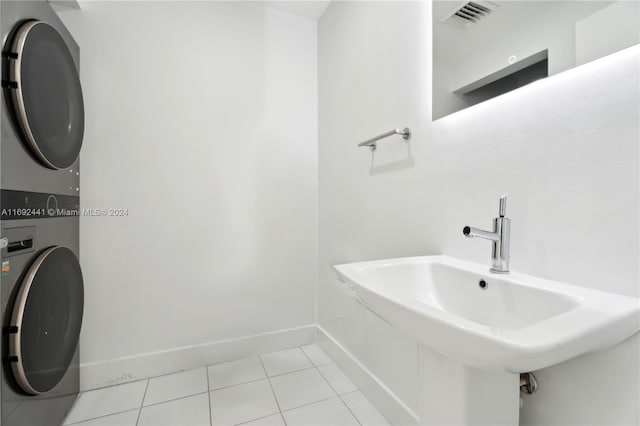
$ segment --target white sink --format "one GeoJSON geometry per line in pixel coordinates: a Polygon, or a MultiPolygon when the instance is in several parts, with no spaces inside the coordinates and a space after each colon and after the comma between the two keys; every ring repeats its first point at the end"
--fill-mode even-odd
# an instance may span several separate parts
{"type": "Polygon", "coordinates": [[[356,295],[369,309],[434,351],[468,366],[483,370],[519,373],[534,371],[592,351],[607,348],[637,333],[640,327],[640,303],[638,299],[584,288],[516,273],[501,275],[489,273],[488,267],[445,256],[425,256],[336,265],[337,277],[352,288],[356,295]],[[481,279],[487,284],[485,289],[480,288],[481,279]]]}

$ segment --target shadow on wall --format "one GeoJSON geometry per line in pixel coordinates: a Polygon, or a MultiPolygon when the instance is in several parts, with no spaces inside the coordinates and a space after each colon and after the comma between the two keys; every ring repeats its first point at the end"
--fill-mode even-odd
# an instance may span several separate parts
{"type": "Polygon", "coordinates": [[[381,148],[379,145],[376,149],[371,149],[370,153],[371,157],[370,176],[385,174],[413,168],[415,167],[415,161],[412,153],[410,139],[404,143],[405,147],[399,148],[397,144],[393,147],[389,146],[381,148]]]}

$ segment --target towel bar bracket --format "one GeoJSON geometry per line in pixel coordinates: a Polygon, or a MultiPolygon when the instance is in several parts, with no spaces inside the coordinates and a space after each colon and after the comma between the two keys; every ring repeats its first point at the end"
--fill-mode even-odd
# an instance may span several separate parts
{"type": "Polygon", "coordinates": [[[358,144],[358,147],[361,147],[365,146],[369,147],[372,151],[376,149],[378,141],[387,137],[395,135],[402,135],[403,139],[408,140],[411,136],[411,130],[408,128],[401,129],[397,128],[367,140],[358,144]]]}

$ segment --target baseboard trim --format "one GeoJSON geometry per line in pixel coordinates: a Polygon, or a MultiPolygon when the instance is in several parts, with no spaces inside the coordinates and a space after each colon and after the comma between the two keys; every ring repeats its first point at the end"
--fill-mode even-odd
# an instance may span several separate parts
{"type": "Polygon", "coordinates": [[[299,327],[258,334],[239,338],[213,342],[163,351],[142,354],[109,360],[80,364],[80,390],[85,391],[177,372],[197,368],[241,358],[261,353],[270,352],[314,343],[317,330],[315,324],[299,327]]]}
{"type": "Polygon", "coordinates": [[[325,329],[318,325],[317,328],[318,332],[316,341],[329,356],[349,377],[360,390],[392,424],[401,425],[416,425],[420,424],[418,415],[412,410],[377,377],[330,334],[325,329]]]}

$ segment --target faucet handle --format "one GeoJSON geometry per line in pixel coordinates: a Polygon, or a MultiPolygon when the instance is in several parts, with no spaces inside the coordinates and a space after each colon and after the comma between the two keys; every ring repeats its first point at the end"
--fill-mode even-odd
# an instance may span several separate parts
{"type": "Polygon", "coordinates": [[[505,194],[500,197],[499,206],[499,216],[501,217],[505,217],[506,213],[506,206],[507,198],[507,194],[505,194]]]}

